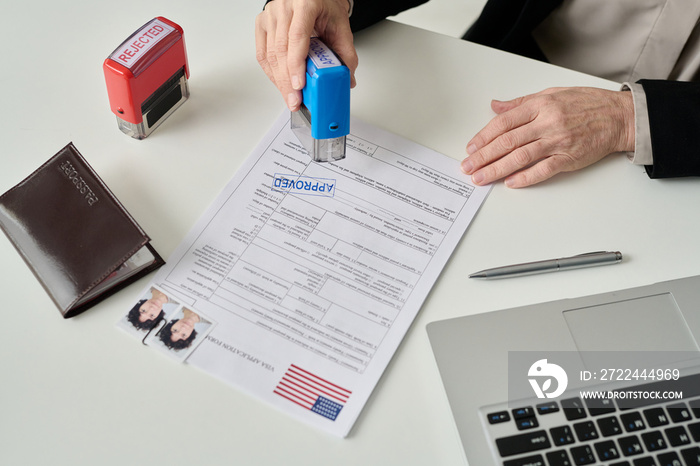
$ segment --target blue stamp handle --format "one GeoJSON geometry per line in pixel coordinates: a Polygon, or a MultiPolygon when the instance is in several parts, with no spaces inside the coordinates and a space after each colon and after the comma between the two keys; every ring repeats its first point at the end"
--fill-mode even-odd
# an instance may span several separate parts
{"type": "Polygon", "coordinates": [[[311,124],[311,136],[315,139],[326,139],[342,137],[349,134],[350,118],[350,71],[335,54],[332,50],[317,38],[311,38],[309,53],[307,58],[306,83],[302,91],[304,105],[308,111],[311,124]]]}

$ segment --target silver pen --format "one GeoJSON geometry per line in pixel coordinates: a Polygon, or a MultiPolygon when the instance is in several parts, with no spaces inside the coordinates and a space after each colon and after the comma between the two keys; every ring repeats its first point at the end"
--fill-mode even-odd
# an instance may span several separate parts
{"type": "Polygon", "coordinates": [[[619,252],[613,252],[599,251],[569,257],[525,263],[499,267],[483,270],[469,275],[469,278],[502,278],[527,275],[573,269],[619,263],[622,259],[622,254],[619,252]]]}

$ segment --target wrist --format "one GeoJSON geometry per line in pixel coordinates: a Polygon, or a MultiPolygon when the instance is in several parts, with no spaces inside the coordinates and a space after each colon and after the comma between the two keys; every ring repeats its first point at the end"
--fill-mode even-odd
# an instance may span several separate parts
{"type": "Polygon", "coordinates": [[[635,113],[633,97],[631,92],[627,90],[616,91],[618,100],[619,118],[620,122],[618,146],[616,148],[616,152],[633,152],[635,149],[635,113]]]}

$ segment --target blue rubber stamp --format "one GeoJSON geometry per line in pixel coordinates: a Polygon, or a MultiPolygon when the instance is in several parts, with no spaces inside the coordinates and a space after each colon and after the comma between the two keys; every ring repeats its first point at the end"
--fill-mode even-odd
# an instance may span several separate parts
{"type": "Polygon", "coordinates": [[[331,49],[316,37],[311,39],[306,64],[306,82],[302,92],[303,102],[299,111],[292,113],[291,127],[297,137],[314,161],[323,162],[341,160],[346,156],[346,137],[349,133],[350,119],[350,71],[331,49]]]}

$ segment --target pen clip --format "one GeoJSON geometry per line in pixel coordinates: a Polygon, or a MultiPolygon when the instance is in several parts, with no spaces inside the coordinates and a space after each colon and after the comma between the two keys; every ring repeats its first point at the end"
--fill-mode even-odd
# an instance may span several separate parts
{"type": "Polygon", "coordinates": [[[612,253],[609,251],[595,251],[597,252],[592,252],[584,253],[573,256],[571,257],[582,257],[601,254],[612,253]]]}
{"type": "MultiPolygon", "coordinates": [[[[614,255],[616,262],[620,262],[622,259],[622,254],[618,251],[600,251],[594,252],[585,253],[570,257],[565,259],[585,258],[587,257],[607,255],[614,255]]],[[[558,259],[561,260],[563,259],[558,259]]]]}

